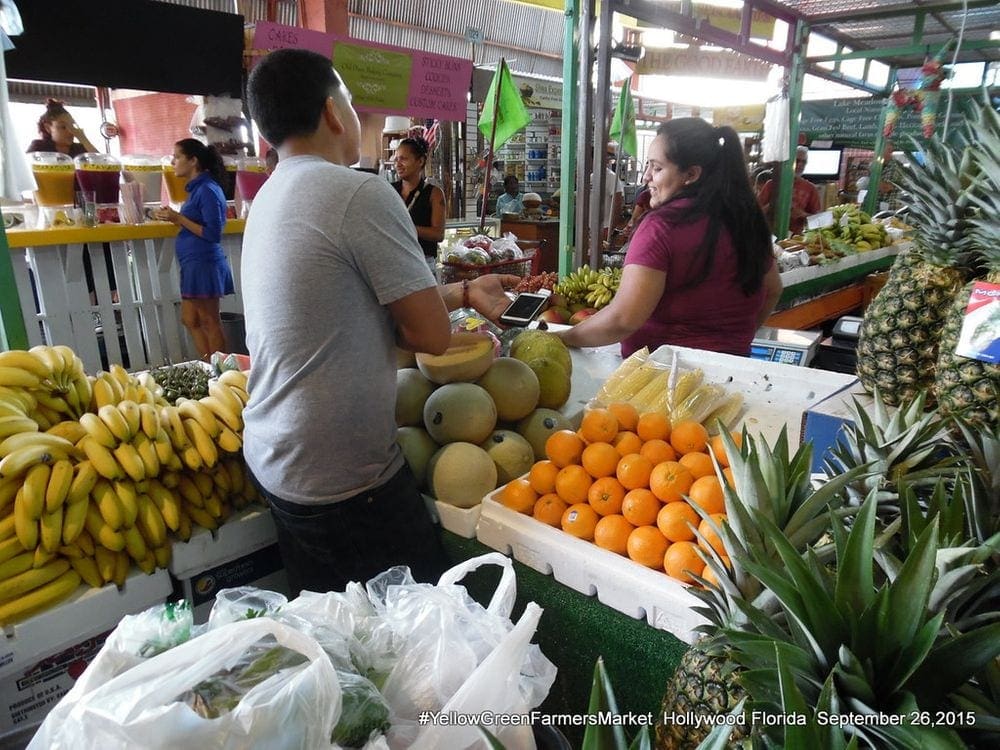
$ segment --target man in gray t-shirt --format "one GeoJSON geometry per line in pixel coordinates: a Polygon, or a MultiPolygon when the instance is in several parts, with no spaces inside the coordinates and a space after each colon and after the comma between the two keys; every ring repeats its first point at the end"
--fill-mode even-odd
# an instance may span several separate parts
{"type": "Polygon", "coordinates": [[[425,262],[411,221],[399,197],[383,179],[347,168],[359,158],[360,127],[347,90],[326,58],[304,50],[284,49],[269,54],[256,65],[248,83],[250,111],[264,136],[280,152],[279,164],[255,198],[245,228],[242,273],[248,347],[251,355],[250,402],[245,411],[244,453],[248,467],[271,503],[280,546],[293,590],[335,590],[352,580],[362,581],[395,564],[409,564],[417,580],[433,580],[448,565],[440,541],[395,440],[395,347],[441,354],[451,340],[447,310],[468,303],[494,318],[508,303],[501,284],[513,279],[495,276],[438,288],[425,262]]]}

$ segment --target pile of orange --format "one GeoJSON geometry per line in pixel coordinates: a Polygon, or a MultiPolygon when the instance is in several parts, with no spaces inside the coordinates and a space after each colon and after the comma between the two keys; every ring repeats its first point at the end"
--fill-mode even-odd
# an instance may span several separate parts
{"type": "MultiPolygon", "coordinates": [[[[625,402],[585,411],[578,431],[564,430],[553,433],[546,442],[546,459],[536,462],[528,474],[505,485],[499,497],[505,506],[587,541],[687,583],[695,583],[692,574],[714,579],[696,550],[714,548],[727,563],[726,551],[717,531],[725,519],[723,480],[732,485],[732,476],[721,435],[710,438],[705,427],[694,421],[682,421],[673,426],[663,413],[639,413],[625,402]],[[698,505],[712,520],[703,519],[693,506],[698,505]],[[722,472],[718,475],[712,460],[713,454],[722,472]]],[[[732,432],[733,440],[740,446],[741,434],[732,432]]]]}

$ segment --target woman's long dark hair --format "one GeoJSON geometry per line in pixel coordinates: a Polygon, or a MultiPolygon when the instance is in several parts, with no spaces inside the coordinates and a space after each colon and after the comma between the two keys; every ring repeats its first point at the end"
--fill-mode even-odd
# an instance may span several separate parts
{"type": "Polygon", "coordinates": [[[62,115],[69,114],[63,101],[49,97],[46,102],[46,106],[45,110],[37,122],[37,127],[40,138],[46,141],[52,141],[53,139],[46,126],[51,124],[56,118],[62,115]]]}
{"type": "Polygon", "coordinates": [[[213,146],[205,144],[195,138],[186,138],[174,143],[186,156],[197,160],[202,171],[206,171],[221,185],[225,176],[225,167],[221,156],[213,146]]]}
{"type": "Polygon", "coordinates": [[[664,138],[665,157],[682,171],[694,166],[701,166],[700,179],[683,189],[664,205],[658,208],[668,220],[680,223],[690,223],[708,216],[707,232],[699,249],[703,265],[688,286],[695,286],[705,281],[712,271],[719,234],[723,226],[728,230],[737,254],[737,280],[746,295],[757,293],[773,260],[770,228],[752,190],[741,143],[736,132],[730,126],[714,127],[700,118],[680,118],[669,121],[658,128],[656,136],[664,138]],[[691,204],[678,206],[675,201],[679,198],[690,198],[691,204]]]}

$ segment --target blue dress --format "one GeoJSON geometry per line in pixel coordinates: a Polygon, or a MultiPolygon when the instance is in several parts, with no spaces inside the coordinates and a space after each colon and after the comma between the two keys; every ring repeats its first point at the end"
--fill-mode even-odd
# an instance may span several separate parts
{"type": "Polygon", "coordinates": [[[176,251],[180,269],[181,298],[207,299],[218,298],[235,293],[231,269],[221,247],[221,234],[224,226],[227,206],[222,189],[209,173],[201,172],[185,185],[189,196],[179,212],[184,216],[201,225],[203,236],[199,237],[184,227],[180,229],[176,242],[176,251]]]}

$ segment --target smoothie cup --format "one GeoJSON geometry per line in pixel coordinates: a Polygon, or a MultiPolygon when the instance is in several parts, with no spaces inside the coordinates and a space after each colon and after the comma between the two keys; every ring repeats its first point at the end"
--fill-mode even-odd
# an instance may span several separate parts
{"type": "Polygon", "coordinates": [[[117,223],[119,219],[119,183],[121,176],[121,163],[113,156],[97,153],[86,153],[75,157],[77,183],[82,191],[93,191],[96,197],[97,207],[97,218],[99,223],[117,223]]]}

